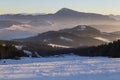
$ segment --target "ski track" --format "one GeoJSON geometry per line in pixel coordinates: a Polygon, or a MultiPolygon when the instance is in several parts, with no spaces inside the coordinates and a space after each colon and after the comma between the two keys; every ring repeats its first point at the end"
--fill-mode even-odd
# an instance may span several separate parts
{"type": "Polygon", "coordinates": [[[96,58],[73,56],[66,56],[62,57],[58,57],[42,58],[23,58],[20,60],[11,60],[9,59],[0,61],[0,80],[28,80],[26,79],[33,80],[119,80],[120,78],[120,59],[118,58],[112,59],[114,58],[110,58],[96,57],[96,58]],[[6,63],[2,63],[5,61],[6,61],[6,63]]]}

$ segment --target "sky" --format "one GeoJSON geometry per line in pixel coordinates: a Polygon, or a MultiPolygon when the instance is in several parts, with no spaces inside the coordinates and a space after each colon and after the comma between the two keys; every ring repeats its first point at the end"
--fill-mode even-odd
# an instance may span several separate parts
{"type": "Polygon", "coordinates": [[[120,0],[0,0],[0,14],[8,14],[13,13],[11,14],[24,13],[31,13],[29,14],[34,13],[54,13],[60,9],[63,8],[68,8],[81,12],[86,12],[95,13],[106,14],[104,15],[111,14],[120,15],[120,0]]]}

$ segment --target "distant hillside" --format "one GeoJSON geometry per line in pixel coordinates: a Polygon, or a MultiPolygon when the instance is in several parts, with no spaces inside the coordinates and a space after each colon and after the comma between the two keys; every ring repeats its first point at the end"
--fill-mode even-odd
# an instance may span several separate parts
{"type": "Polygon", "coordinates": [[[52,51],[52,55],[51,52],[46,53],[46,56],[47,54],[52,56],[57,55],[57,56],[67,54],[72,54],[81,56],[92,57],[103,57],[116,58],[120,58],[120,40],[116,41],[110,43],[97,46],[85,47],[74,48],[60,49],[52,51]]]}
{"type": "Polygon", "coordinates": [[[111,15],[113,14],[109,15],[110,17],[120,21],[120,15],[111,15]]]}
{"type": "Polygon", "coordinates": [[[59,45],[60,47],[60,45],[64,47],[62,48],[66,47],[70,48],[74,47],[78,47],[82,46],[80,47],[87,46],[93,46],[102,44],[110,42],[116,40],[120,37],[120,35],[111,33],[105,33],[101,32],[98,30],[92,27],[84,25],[79,25],[75,27],[74,28],[64,29],[57,31],[50,31],[43,33],[42,33],[37,36],[24,39],[17,40],[20,41],[28,41],[28,42],[30,41],[35,43],[39,43],[40,42],[45,43],[49,45],[49,44],[55,46],[59,45]]]}
{"type": "Polygon", "coordinates": [[[13,25],[20,25],[21,23],[16,21],[6,20],[0,20],[0,29],[5,28],[7,28],[13,25]]]}
{"type": "Polygon", "coordinates": [[[82,48],[84,49],[80,48],[82,49],[77,49],[73,50],[73,53],[81,56],[86,56],[95,57],[100,56],[107,57],[120,58],[120,40],[116,41],[115,41],[111,43],[102,45],[95,47],[82,48]]]}
{"type": "Polygon", "coordinates": [[[68,8],[63,8],[58,11],[54,14],[55,17],[59,19],[61,19],[64,18],[66,20],[66,19],[75,19],[78,20],[78,19],[82,21],[87,21],[87,22],[91,22],[94,21],[97,22],[97,21],[115,21],[115,19],[110,17],[106,15],[96,14],[96,13],[85,13],[85,12],[78,12],[78,11],[75,11],[71,9],[68,9],[68,8]],[[96,21],[95,20],[96,20],[96,21]]]}
{"type": "Polygon", "coordinates": [[[6,19],[17,20],[15,19],[20,20],[33,20],[37,19],[44,20],[54,20],[52,21],[56,20],[59,20],[64,19],[69,21],[69,19],[83,20],[84,22],[87,21],[95,21],[93,20],[102,21],[115,21],[115,19],[110,17],[108,16],[110,15],[104,15],[100,14],[92,13],[79,12],[71,9],[65,8],[63,8],[57,11],[57,12],[53,14],[49,14],[35,15],[31,15],[17,14],[14,15],[14,14],[1,15],[1,17],[0,15],[1,19],[6,19]]]}
{"type": "Polygon", "coordinates": [[[0,41],[0,59],[19,59],[19,57],[27,57],[31,55],[31,57],[45,57],[54,56],[58,56],[66,54],[73,54],[81,56],[94,57],[103,56],[101,57],[106,57],[119,58],[120,56],[120,49],[119,51],[120,45],[119,47],[120,43],[120,40],[116,41],[109,43],[104,44],[96,46],[85,47],[71,48],[64,48],[56,46],[53,47],[53,46],[48,45],[45,43],[40,42],[38,43],[30,41],[28,42],[29,41],[24,42],[20,42],[4,41],[0,41]]]}

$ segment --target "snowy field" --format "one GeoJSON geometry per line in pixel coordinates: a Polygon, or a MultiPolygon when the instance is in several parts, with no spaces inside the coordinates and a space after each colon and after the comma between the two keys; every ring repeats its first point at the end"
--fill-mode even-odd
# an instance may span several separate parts
{"type": "Polygon", "coordinates": [[[98,57],[94,58],[85,57],[71,56],[64,56],[66,57],[61,57],[39,58],[23,58],[20,60],[4,60],[0,61],[0,80],[120,80],[120,59],[118,58],[112,59],[114,58],[102,58],[98,57]],[[6,63],[3,62],[6,61],[6,63]]]}

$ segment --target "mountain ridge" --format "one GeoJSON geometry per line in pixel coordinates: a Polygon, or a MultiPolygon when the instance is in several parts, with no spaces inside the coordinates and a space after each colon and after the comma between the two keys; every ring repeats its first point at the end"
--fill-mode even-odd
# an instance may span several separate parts
{"type": "MultiPolygon", "coordinates": [[[[86,12],[88,13],[84,12],[81,12],[67,8],[61,8],[61,9],[54,13],[46,14],[34,15],[30,14],[26,15],[22,14],[4,14],[0,15],[0,17],[5,17],[3,16],[11,17],[9,16],[13,17],[12,16],[20,17],[25,16],[23,17],[28,16],[34,17],[39,16],[47,16],[48,15],[49,16],[63,13],[64,15],[66,12],[69,13],[81,14],[79,13],[84,14],[97,15],[106,17],[106,16],[110,18],[109,15],[105,15],[96,13],[92,13],[86,12]]],[[[110,19],[114,19],[114,20],[116,19],[112,18],[110,19]]]]}
{"type": "Polygon", "coordinates": [[[31,41],[34,42],[39,43],[39,41],[44,43],[51,44],[61,45],[66,46],[73,47],[88,46],[93,46],[107,43],[111,41],[115,40],[119,37],[120,37],[119,35],[111,33],[103,33],[100,31],[90,26],[83,25],[80,25],[76,26],[73,28],[64,29],[56,31],[50,31],[42,33],[36,36],[30,37],[25,39],[19,40],[17,41],[29,41],[27,42],[31,41]]]}
{"type": "MultiPolygon", "coordinates": [[[[119,24],[120,22],[119,22],[114,19],[109,17],[110,16],[98,14],[92,13],[84,13],[69,9],[64,8],[60,10],[53,14],[37,15],[24,15],[20,14],[10,15],[1,15],[0,18],[0,22],[6,21],[5,22],[5,24],[3,23],[0,24],[2,29],[0,29],[0,33],[4,35],[0,36],[0,39],[4,39],[2,38],[9,40],[9,39],[5,37],[10,37],[3,31],[6,31],[6,26],[7,28],[7,29],[12,27],[14,25],[18,26],[19,28],[18,27],[15,32],[15,29],[14,32],[12,31],[9,32],[15,34],[17,35],[15,36],[21,36],[21,34],[17,34],[17,31],[19,31],[24,32],[22,31],[24,28],[27,33],[25,33],[29,35],[27,36],[37,35],[37,34],[52,30],[56,30],[54,31],[60,30],[66,28],[72,28],[74,26],[79,24],[84,25],[98,25],[107,24],[105,25],[109,24],[110,25],[115,24],[119,24]],[[8,23],[10,22],[12,21],[12,23],[8,23]],[[8,24],[7,26],[5,25],[8,24]],[[22,30],[20,29],[22,28],[22,30]]],[[[18,38],[22,38],[20,37],[15,37],[16,39],[18,38]]],[[[107,29],[109,29],[108,27],[107,29]]]]}

